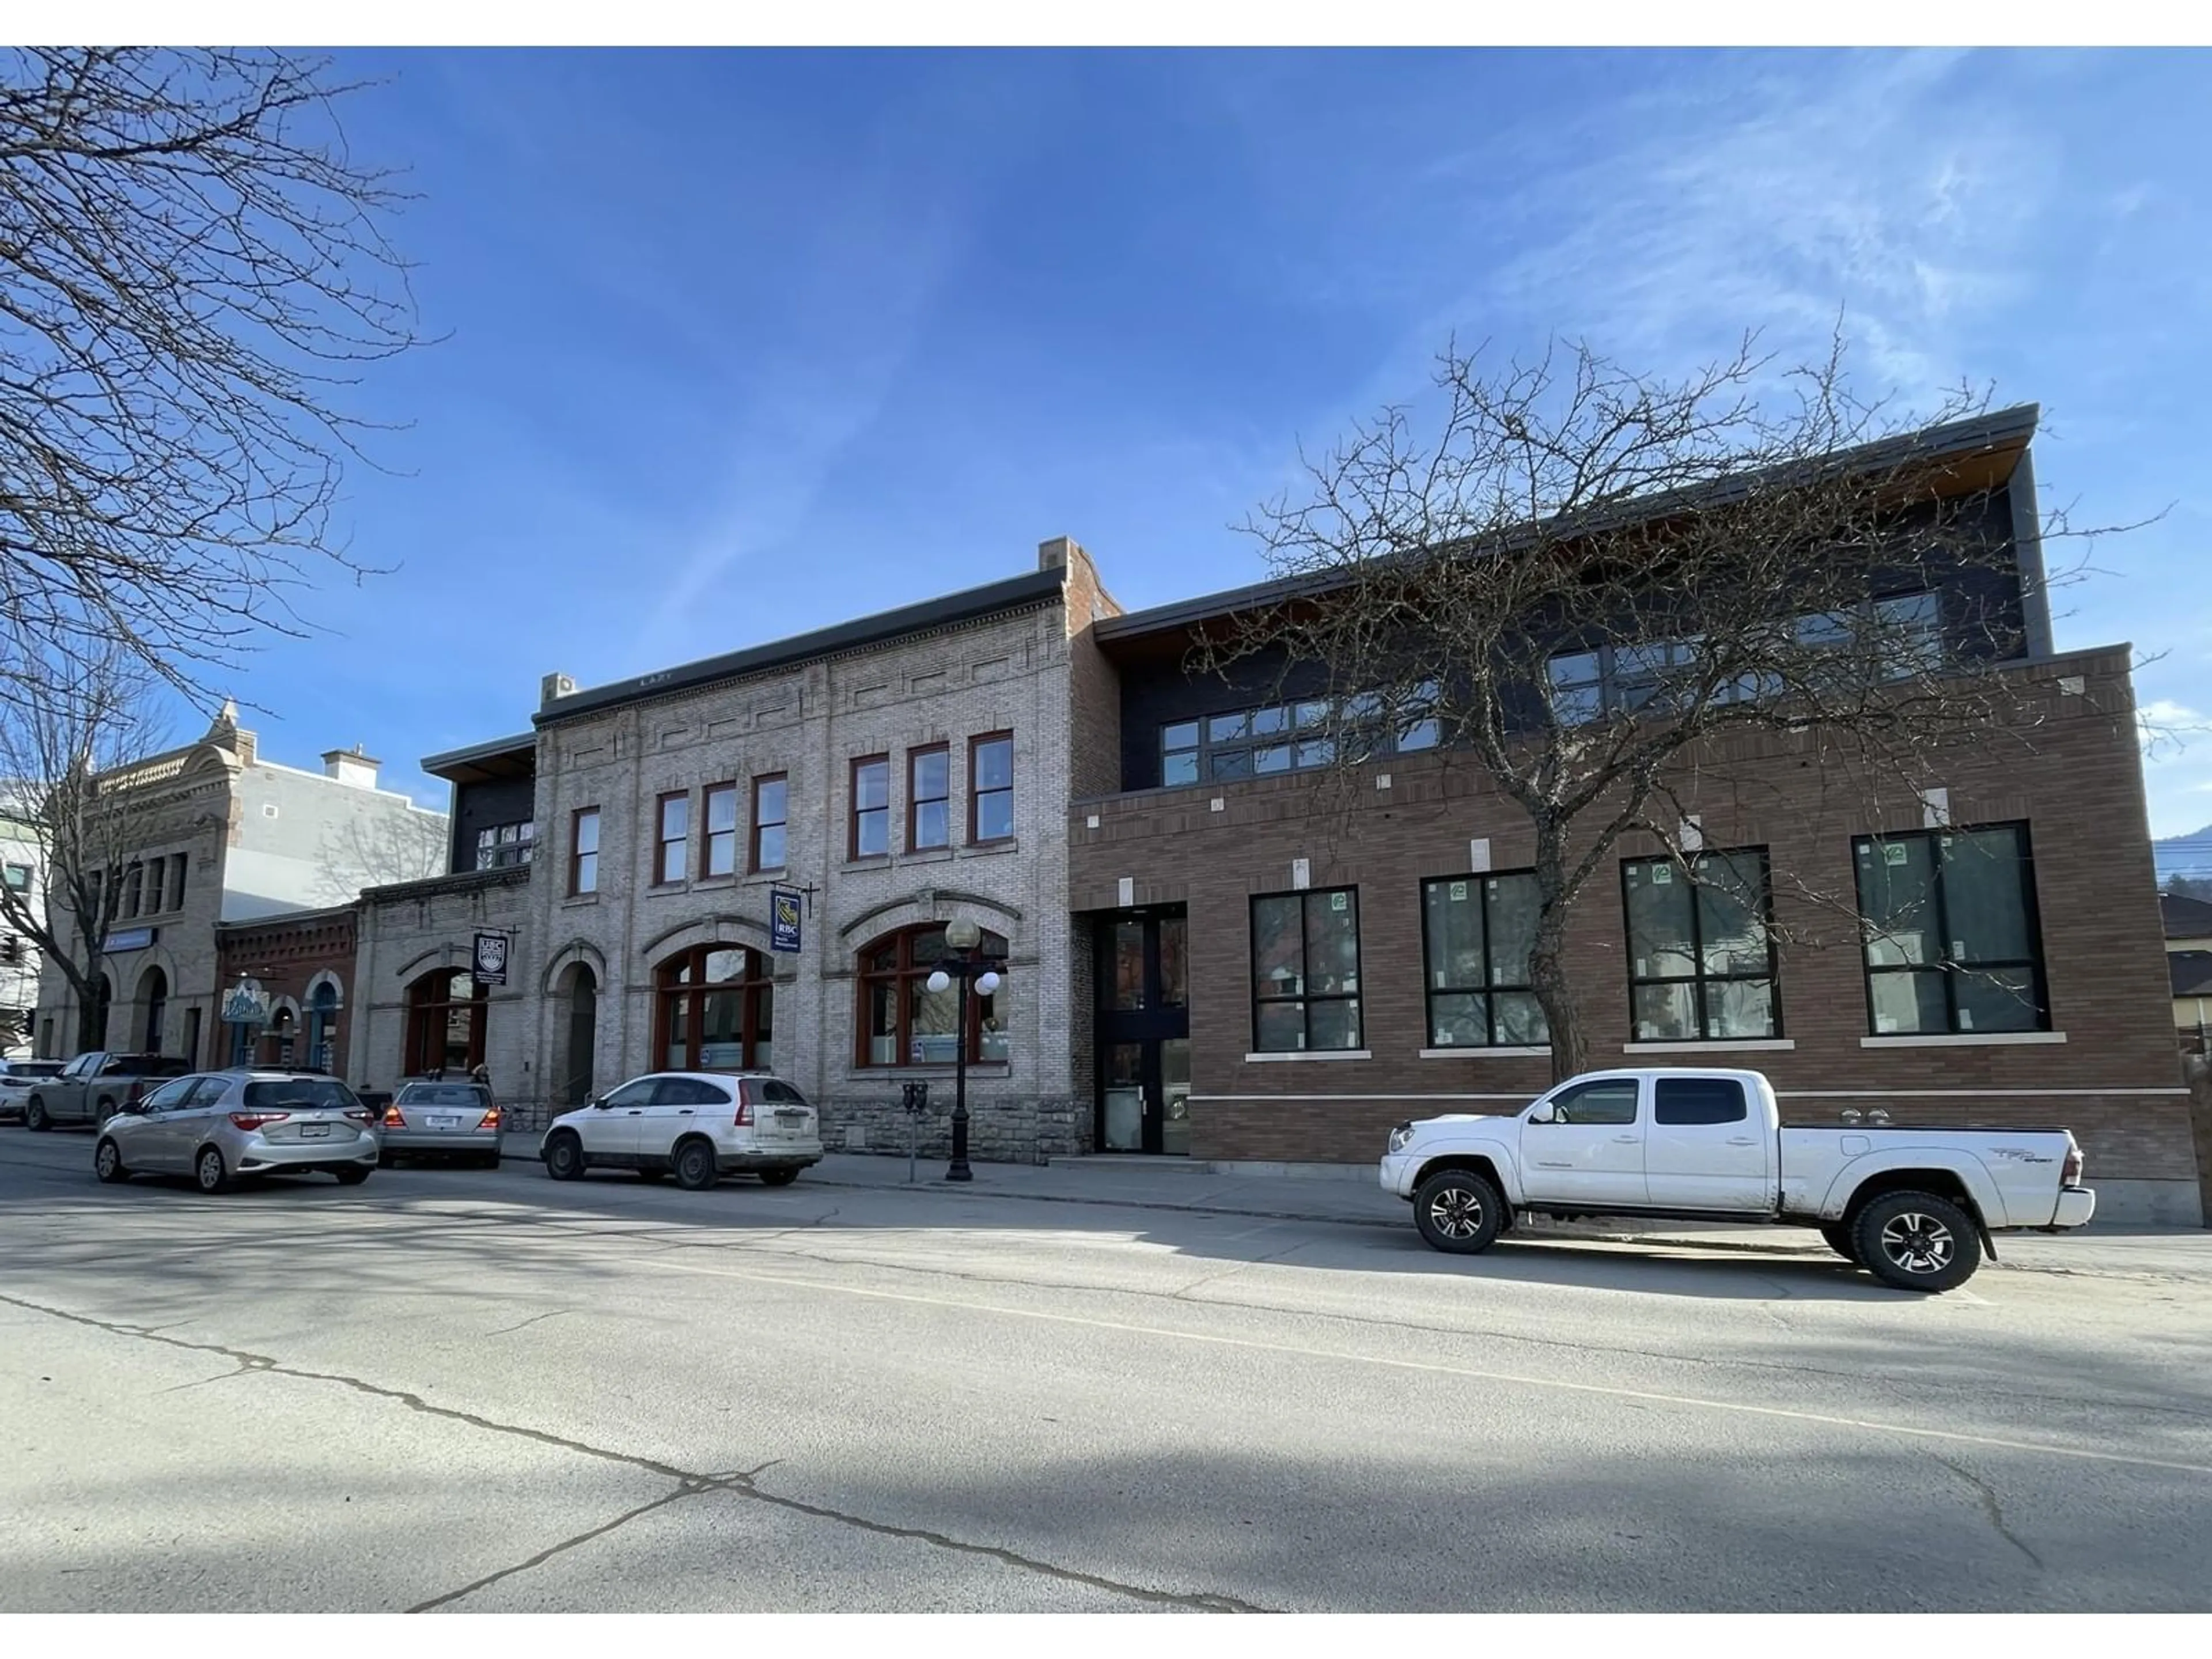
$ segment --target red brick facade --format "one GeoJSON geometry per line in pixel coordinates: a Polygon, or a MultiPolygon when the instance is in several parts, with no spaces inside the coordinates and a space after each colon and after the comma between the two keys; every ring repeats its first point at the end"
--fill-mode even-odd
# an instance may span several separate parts
{"type": "MultiPolygon", "coordinates": [[[[1873,796],[1825,764],[1811,735],[1776,735],[1673,781],[1711,848],[1765,847],[1771,866],[1784,1037],[1765,1046],[1638,1045],[1631,1052],[1620,860],[1662,850],[1646,841],[1622,842],[1579,900],[1568,943],[1590,1042],[1590,1065],[1741,1063],[1771,1075],[1792,1121],[1834,1122],[1842,1109],[1886,1107],[1898,1121],[2064,1124],[2083,1142],[2094,1179],[2195,1182],[2186,1095],[2177,1067],[2126,653],[2115,647],[2009,671],[2024,691],[2019,722],[1996,740],[1940,758],[1922,787],[1948,789],[1951,823],[1961,827],[2023,821],[2028,825],[2053,1031],[2043,1039],[1893,1040],[1871,1044],[1862,956],[1851,915],[1795,890],[1850,894],[1853,836],[1923,829],[1924,803],[1910,789],[1873,796]]],[[[1486,838],[1493,872],[1527,868],[1534,842],[1524,817],[1469,761],[1431,753],[1375,763],[1347,779],[1315,773],[1143,791],[1076,803],[1070,817],[1070,909],[1111,912],[1125,903],[1188,906],[1193,1155],[1215,1160],[1358,1162],[1376,1158],[1391,1123],[1440,1110],[1510,1109],[1547,1085],[1549,1060],[1466,1051],[1426,1059],[1420,881],[1469,872],[1471,839],[1486,838]],[[1357,887],[1365,1059],[1247,1059],[1252,1047],[1250,898],[1292,890],[1295,859],[1308,860],[1311,888],[1357,887]]]]}
{"type": "MultiPolygon", "coordinates": [[[[333,1075],[346,1076],[356,954],[357,911],[350,906],[222,925],[217,928],[218,982],[224,994],[245,980],[258,985],[270,1006],[270,1022],[250,1037],[247,1057],[252,1064],[330,1070],[333,1075]],[[318,993],[327,988],[323,1007],[318,1006],[318,993]]],[[[214,1066],[232,1064],[237,1056],[235,1028],[219,1023],[204,1036],[195,1063],[214,1066]]]]}

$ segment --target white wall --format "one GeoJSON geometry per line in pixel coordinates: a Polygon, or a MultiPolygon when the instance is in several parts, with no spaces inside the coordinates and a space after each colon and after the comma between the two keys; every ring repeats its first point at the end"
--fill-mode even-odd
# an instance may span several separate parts
{"type": "Polygon", "coordinates": [[[240,774],[234,811],[235,829],[225,863],[222,921],[228,922],[350,902],[363,888],[424,878],[444,872],[447,836],[446,815],[417,807],[405,795],[361,787],[258,761],[240,774]]]}

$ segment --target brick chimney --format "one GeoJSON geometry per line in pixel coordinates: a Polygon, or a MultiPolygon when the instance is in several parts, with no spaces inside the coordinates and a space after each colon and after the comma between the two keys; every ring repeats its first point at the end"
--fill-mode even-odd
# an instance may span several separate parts
{"type": "Polygon", "coordinates": [[[326,777],[349,786],[370,789],[376,788],[380,761],[367,756],[362,745],[357,744],[350,750],[333,750],[322,756],[326,777]]]}

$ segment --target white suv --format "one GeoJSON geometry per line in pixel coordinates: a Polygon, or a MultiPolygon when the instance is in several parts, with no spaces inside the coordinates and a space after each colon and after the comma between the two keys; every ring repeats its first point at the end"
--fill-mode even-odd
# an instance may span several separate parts
{"type": "Polygon", "coordinates": [[[823,1156],[816,1112],[792,1085],[767,1073],[656,1073],[627,1082],[609,1094],[552,1121],[541,1143],[541,1156],[552,1179],[575,1180],[593,1167],[634,1170],[648,1180],[672,1172],[680,1186],[695,1190],[711,1187],[725,1174],[755,1173],[769,1186],[786,1185],[823,1156]]]}

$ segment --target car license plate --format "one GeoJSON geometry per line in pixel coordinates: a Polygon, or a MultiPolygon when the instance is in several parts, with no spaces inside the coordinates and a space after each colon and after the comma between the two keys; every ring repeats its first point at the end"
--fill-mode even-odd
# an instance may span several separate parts
{"type": "Polygon", "coordinates": [[[461,1120],[459,1115],[430,1115],[427,1120],[428,1127],[434,1130],[452,1130],[460,1127],[461,1120]]]}
{"type": "Polygon", "coordinates": [[[299,1133],[302,1139],[328,1137],[331,1127],[326,1123],[311,1123],[301,1124],[299,1133]]]}
{"type": "Polygon", "coordinates": [[[802,1111],[785,1109],[776,1111],[775,1117],[779,1123],[788,1125],[800,1125],[805,1122],[806,1115],[802,1111]]]}

